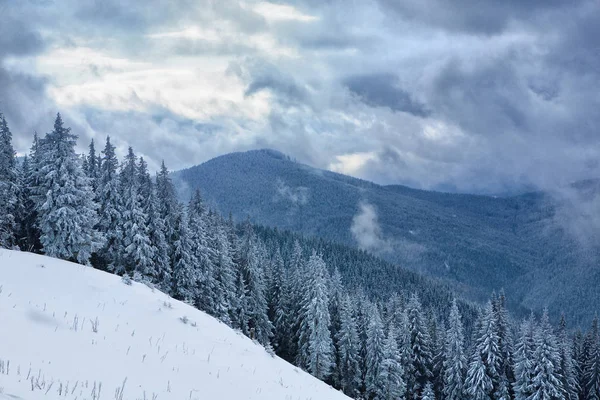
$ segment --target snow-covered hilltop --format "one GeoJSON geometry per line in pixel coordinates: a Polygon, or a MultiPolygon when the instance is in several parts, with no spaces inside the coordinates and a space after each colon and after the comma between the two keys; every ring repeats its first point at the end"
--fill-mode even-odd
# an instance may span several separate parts
{"type": "Polygon", "coordinates": [[[139,283],[128,286],[117,276],[79,265],[43,256],[0,249],[0,399],[149,399],[277,399],[300,399],[324,400],[347,399],[344,395],[303,371],[268,353],[264,348],[215,319],[198,310],[139,283]]]}

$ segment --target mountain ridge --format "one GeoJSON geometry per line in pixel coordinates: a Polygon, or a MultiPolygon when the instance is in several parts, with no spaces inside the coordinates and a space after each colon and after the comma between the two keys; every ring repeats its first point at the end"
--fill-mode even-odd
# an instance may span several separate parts
{"type": "Polygon", "coordinates": [[[556,315],[563,311],[574,314],[576,320],[587,321],[600,304],[594,295],[600,276],[594,268],[599,252],[595,245],[586,250],[571,236],[564,224],[569,218],[559,218],[564,207],[548,193],[530,192],[508,197],[428,191],[400,185],[382,185],[298,163],[282,153],[267,149],[225,155],[173,174],[181,199],[186,199],[194,188],[200,188],[207,202],[224,213],[231,212],[237,220],[248,218],[255,222],[364,248],[387,260],[412,270],[445,279],[475,300],[485,300],[492,291],[503,289],[521,308],[538,310],[546,306],[556,315]],[[589,302],[584,304],[575,292],[576,286],[589,302]]]}

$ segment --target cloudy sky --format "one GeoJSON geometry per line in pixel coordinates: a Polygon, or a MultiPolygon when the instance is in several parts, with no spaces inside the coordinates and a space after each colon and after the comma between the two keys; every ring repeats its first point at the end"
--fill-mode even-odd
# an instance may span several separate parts
{"type": "Polygon", "coordinates": [[[91,137],[102,142],[110,134],[122,153],[128,144],[155,166],[163,158],[171,169],[184,168],[228,152],[267,147],[277,149],[306,163],[382,183],[401,183],[416,187],[484,193],[506,192],[526,186],[549,187],[600,174],[600,0],[455,0],[290,0],[284,3],[247,0],[0,0],[0,109],[7,117],[20,152],[27,152],[34,129],[42,134],[51,129],[54,114],[59,110],[85,147],[91,137]]]}

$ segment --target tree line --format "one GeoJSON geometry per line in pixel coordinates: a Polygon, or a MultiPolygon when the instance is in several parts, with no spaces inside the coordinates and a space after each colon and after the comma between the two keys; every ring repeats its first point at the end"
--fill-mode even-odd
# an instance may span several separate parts
{"type": "Polygon", "coordinates": [[[600,336],[597,318],[587,332],[569,332],[564,316],[556,327],[551,325],[547,313],[518,322],[509,316],[504,295],[494,295],[486,305],[477,310],[477,317],[472,323],[461,314],[460,300],[422,305],[423,292],[395,293],[385,299],[365,294],[361,287],[345,283],[338,268],[345,260],[342,249],[325,256],[309,241],[286,241],[285,236],[253,226],[248,220],[238,225],[206,206],[198,190],[186,205],[178,201],[172,181],[164,162],[154,178],[149,174],[147,163],[130,148],[124,159],[119,161],[109,137],[98,154],[92,140],[87,156],[75,153],[76,137],[57,114],[53,130],[42,138],[35,134],[29,154],[18,163],[7,122],[0,113],[0,245],[90,265],[157,288],[204,311],[251,338],[278,355],[357,399],[456,400],[600,400],[600,336]]]}

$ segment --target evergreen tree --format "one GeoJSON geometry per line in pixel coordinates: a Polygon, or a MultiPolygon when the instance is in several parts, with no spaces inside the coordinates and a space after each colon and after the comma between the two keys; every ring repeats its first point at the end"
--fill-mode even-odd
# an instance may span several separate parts
{"type": "Polygon", "coordinates": [[[81,160],[76,154],[74,149],[77,136],[72,134],[69,128],[64,127],[60,114],[58,114],[54,126],[54,130],[45,137],[43,141],[44,151],[42,161],[40,187],[46,195],[44,202],[38,210],[40,222],[41,236],[40,240],[44,251],[48,256],[72,260],[87,265],[91,255],[101,244],[101,238],[94,228],[97,220],[96,213],[96,205],[93,200],[93,194],[89,180],[85,175],[81,167],[81,160]]]}
{"type": "Polygon", "coordinates": [[[268,282],[267,300],[268,306],[268,314],[269,320],[273,322],[273,347],[277,350],[281,349],[287,333],[287,329],[284,325],[284,316],[285,310],[283,309],[284,287],[284,281],[285,279],[283,259],[278,248],[269,265],[271,266],[268,282]]]}
{"type": "Polygon", "coordinates": [[[560,364],[559,373],[563,390],[563,396],[565,400],[578,400],[579,386],[577,380],[577,372],[572,351],[572,342],[569,337],[567,332],[566,323],[564,315],[561,315],[561,319],[559,325],[559,334],[558,341],[560,356],[560,364]]]}
{"type": "Polygon", "coordinates": [[[366,364],[367,368],[365,376],[366,390],[369,398],[376,398],[380,394],[380,390],[385,386],[381,369],[385,358],[384,347],[385,335],[383,325],[379,311],[377,307],[373,306],[370,315],[367,333],[366,356],[366,364]]]}
{"type": "Polygon", "coordinates": [[[557,340],[553,333],[548,320],[547,310],[545,310],[541,320],[541,324],[534,334],[534,344],[535,348],[533,356],[532,394],[527,398],[530,400],[563,400],[563,389],[559,373],[560,359],[560,353],[557,340]]]}
{"type": "Polygon", "coordinates": [[[18,175],[15,156],[16,156],[12,143],[12,135],[4,115],[0,112],[0,247],[10,248],[17,245],[16,233],[18,229],[17,224],[17,216],[19,200],[19,188],[18,175]]]}
{"type": "Polygon", "coordinates": [[[99,204],[99,217],[97,228],[104,236],[105,240],[105,244],[100,253],[101,256],[108,269],[114,271],[121,262],[122,255],[120,253],[122,243],[121,218],[122,206],[120,192],[120,185],[118,173],[118,160],[115,153],[115,148],[110,141],[110,137],[107,137],[105,146],[103,152],[102,161],[98,180],[97,197],[99,204]]]}
{"type": "Polygon", "coordinates": [[[575,376],[577,387],[577,399],[584,399],[585,395],[584,362],[584,339],[583,334],[581,330],[577,330],[573,338],[572,348],[571,346],[572,351],[574,364],[575,376]]]}
{"type": "Polygon", "coordinates": [[[215,278],[215,274],[213,262],[217,257],[213,249],[209,247],[209,242],[211,233],[208,224],[208,215],[201,198],[200,191],[196,190],[190,201],[188,208],[189,212],[189,225],[194,255],[197,263],[198,275],[198,280],[197,297],[195,301],[197,307],[214,316],[217,314],[217,304],[219,295],[218,290],[218,284],[215,278]]]}
{"type": "Polygon", "coordinates": [[[368,330],[370,319],[370,311],[374,305],[370,302],[362,292],[360,292],[355,294],[357,299],[356,306],[356,319],[359,338],[359,369],[360,373],[359,386],[359,391],[362,395],[366,393],[366,377],[368,368],[367,363],[367,352],[368,330]]]}
{"type": "Polygon", "coordinates": [[[170,177],[170,174],[163,160],[161,164],[161,168],[156,177],[156,195],[159,215],[164,226],[164,235],[166,240],[169,245],[169,256],[171,260],[172,269],[174,268],[175,258],[175,249],[174,244],[178,236],[177,221],[179,217],[179,207],[174,186],[170,177]]]}
{"type": "Polygon", "coordinates": [[[500,339],[498,331],[498,327],[492,303],[488,302],[481,316],[479,323],[479,331],[476,336],[475,349],[479,354],[484,365],[486,373],[492,382],[492,388],[489,394],[490,398],[496,399],[494,394],[497,390],[499,386],[502,373],[501,370],[501,363],[502,359],[500,345],[500,339]]]}
{"type": "MultiPolygon", "coordinates": [[[[492,303],[493,310],[497,328],[500,352],[500,366],[499,370],[500,376],[503,382],[501,382],[502,390],[506,387],[510,396],[512,396],[512,387],[511,383],[514,382],[514,378],[513,361],[512,356],[514,349],[513,339],[510,330],[510,324],[508,312],[506,308],[506,298],[503,290],[500,294],[492,303]]],[[[499,400],[500,396],[494,396],[499,400]]]]}
{"type": "Polygon", "coordinates": [[[515,365],[514,367],[516,379],[514,385],[515,400],[524,400],[529,398],[533,393],[534,356],[535,336],[534,321],[533,314],[530,318],[522,323],[520,331],[520,336],[515,349],[515,365]]]}
{"type": "Polygon", "coordinates": [[[173,245],[174,249],[173,256],[173,271],[172,294],[174,298],[188,302],[192,302],[196,295],[195,290],[197,279],[197,272],[195,269],[196,261],[192,250],[193,244],[188,227],[188,220],[186,211],[182,209],[175,213],[174,230],[175,241],[173,245]]]}
{"type": "MultiPolygon", "coordinates": [[[[341,306],[343,295],[343,289],[340,272],[337,267],[334,267],[333,273],[329,281],[329,309],[331,322],[330,326],[331,336],[333,338],[334,352],[334,366],[340,364],[338,357],[340,353],[338,346],[337,340],[334,339],[338,337],[341,327],[341,306]]],[[[331,380],[334,387],[341,387],[341,376],[338,374],[339,370],[334,367],[331,377],[331,380]]]]}
{"type": "Polygon", "coordinates": [[[510,400],[513,398],[511,394],[510,385],[509,381],[504,372],[503,372],[500,378],[499,385],[495,392],[494,393],[494,398],[498,400],[510,400]]]}
{"type": "Polygon", "coordinates": [[[31,160],[31,156],[25,156],[21,168],[19,184],[21,188],[19,192],[20,196],[19,204],[21,205],[19,213],[18,225],[19,229],[18,234],[18,244],[21,250],[32,252],[37,252],[41,249],[41,245],[39,241],[40,233],[37,224],[37,217],[36,206],[33,197],[32,185],[34,184],[35,169],[34,164],[31,160]]]}
{"type": "Polygon", "coordinates": [[[596,317],[593,321],[591,329],[586,337],[586,342],[584,347],[585,359],[583,367],[584,369],[585,393],[585,400],[600,400],[600,334],[598,318],[596,317]]]}
{"type": "Polygon", "coordinates": [[[472,360],[467,371],[464,392],[469,400],[491,400],[490,394],[493,388],[491,379],[487,373],[485,364],[484,364],[479,351],[475,350],[472,357],[472,360]]]}
{"type": "Polygon", "coordinates": [[[264,345],[269,345],[272,334],[272,325],[267,316],[266,287],[264,276],[264,272],[260,256],[259,243],[250,223],[246,222],[243,236],[239,248],[240,254],[239,261],[245,288],[246,296],[247,317],[248,323],[243,329],[251,338],[255,338],[258,342],[264,345]]]}
{"type": "Polygon", "coordinates": [[[298,338],[301,320],[300,319],[303,296],[305,292],[305,287],[307,284],[307,276],[305,276],[305,263],[303,257],[303,251],[297,239],[294,243],[292,252],[287,270],[288,279],[288,283],[286,287],[285,296],[282,300],[286,311],[285,322],[282,322],[289,328],[289,333],[281,346],[286,349],[287,359],[292,362],[298,357],[298,338]]]}
{"type": "MultiPolygon", "coordinates": [[[[381,364],[379,381],[381,386],[377,388],[377,394],[375,399],[380,400],[395,400],[403,398],[407,389],[403,378],[404,372],[402,365],[401,358],[397,346],[397,339],[394,332],[393,326],[391,326],[384,344],[384,358],[381,364]]],[[[424,399],[427,392],[427,387],[422,398],[424,399]]]]}
{"type": "Polygon", "coordinates": [[[423,393],[421,399],[422,400],[435,400],[436,398],[434,393],[433,386],[431,383],[427,383],[423,391],[423,393]]]}
{"type": "Polygon", "coordinates": [[[152,282],[156,284],[163,290],[167,292],[170,290],[172,275],[169,256],[169,247],[164,235],[165,228],[163,221],[160,215],[158,201],[156,195],[156,189],[148,171],[147,164],[141,156],[137,168],[138,184],[142,209],[147,218],[146,223],[146,228],[153,256],[151,265],[152,269],[149,273],[152,282]]]}
{"type": "Polygon", "coordinates": [[[216,308],[215,309],[216,317],[231,326],[234,316],[233,310],[238,308],[237,300],[235,296],[236,291],[235,284],[235,267],[233,261],[231,246],[227,237],[227,233],[225,225],[220,221],[213,225],[214,233],[214,241],[213,248],[215,249],[214,253],[216,258],[213,262],[217,287],[217,297],[215,301],[216,308]]]}
{"type": "Polygon", "coordinates": [[[96,153],[94,140],[92,139],[89,146],[89,151],[88,155],[85,159],[84,170],[90,180],[93,191],[97,193],[98,182],[100,165],[100,159],[96,153]]]}
{"type": "Polygon", "coordinates": [[[232,327],[240,330],[247,335],[248,317],[247,291],[242,268],[241,253],[239,247],[239,242],[231,213],[225,226],[228,242],[231,252],[234,269],[235,289],[231,311],[232,327]]]}
{"type": "Polygon", "coordinates": [[[430,381],[433,377],[431,370],[432,362],[432,344],[430,335],[424,319],[421,304],[417,295],[413,293],[407,306],[408,322],[408,331],[410,335],[411,358],[410,362],[411,366],[411,377],[409,377],[408,388],[410,399],[418,399],[426,383],[430,381]]]}
{"type": "Polygon", "coordinates": [[[463,399],[463,391],[467,361],[464,349],[464,330],[456,299],[454,299],[452,303],[448,324],[448,332],[445,338],[445,344],[444,348],[445,356],[443,368],[443,384],[444,399],[449,400],[459,400],[463,399]]]}
{"type": "Polygon", "coordinates": [[[410,397],[409,389],[414,386],[414,372],[412,340],[412,334],[409,328],[410,326],[408,314],[406,310],[403,310],[399,315],[397,332],[398,346],[402,365],[404,369],[404,381],[407,386],[407,395],[409,399],[410,397]]]}
{"type": "Polygon", "coordinates": [[[330,318],[328,306],[329,302],[326,278],[326,266],[320,255],[313,253],[308,261],[307,268],[312,276],[310,282],[307,286],[302,303],[300,322],[298,364],[319,379],[324,380],[330,375],[333,365],[333,345],[330,333],[330,318]]]}
{"type": "Polygon", "coordinates": [[[154,280],[154,250],[151,245],[148,232],[147,217],[142,208],[142,198],[139,189],[139,180],[137,168],[137,159],[131,147],[130,146],[120,174],[121,194],[123,201],[120,224],[121,224],[122,240],[122,257],[124,270],[129,274],[133,273],[135,279],[154,280]]]}
{"type": "Polygon", "coordinates": [[[337,355],[336,357],[335,374],[339,380],[338,384],[347,395],[352,396],[357,396],[360,382],[359,345],[359,340],[356,322],[353,314],[352,303],[347,293],[343,298],[340,304],[340,328],[335,339],[337,355]]]}
{"type": "Polygon", "coordinates": [[[444,350],[446,338],[446,328],[443,320],[438,323],[432,315],[430,324],[431,328],[430,329],[432,340],[432,353],[433,357],[432,362],[432,371],[433,377],[431,381],[435,395],[439,398],[442,396],[444,384],[443,382],[444,376],[444,366],[446,355],[444,350]]]}

